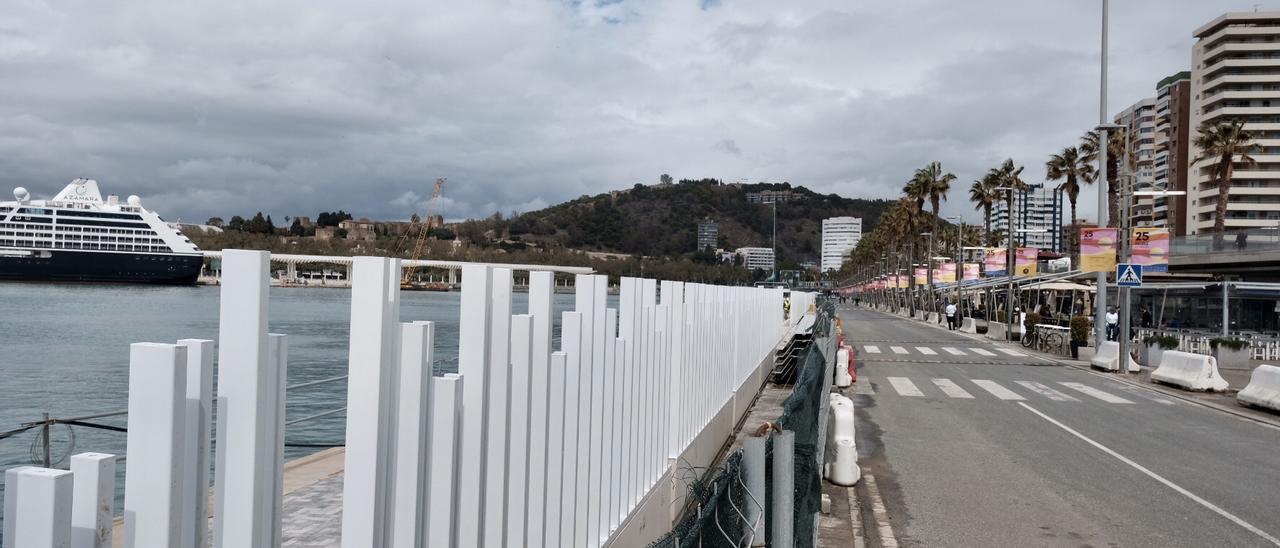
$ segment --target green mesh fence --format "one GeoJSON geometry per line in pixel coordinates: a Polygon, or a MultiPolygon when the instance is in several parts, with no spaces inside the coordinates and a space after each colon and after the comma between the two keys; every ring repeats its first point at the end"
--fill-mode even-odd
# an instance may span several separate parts
{"type": "MultiPolygon", "coordinates": [[[[794,472],[795,499],[793,527],[795,546],[808,548],[816,545],[815,517],[821,504],[821,478],[818,464],[824,438],[822,415],[830,386],[827,363],[834,357],[827,355],[833,331],[834,305],[820,297],[817,306],[817,317],[812,334],[813,340],[798,359],[797,378],[792,392],[784,402],[782,415],[777,421],[784,429],[795,431],[794,472]]],[[[755,504],[747,499],[741,465],[742,451],[738,450],[730,454],[721,468],[691,479],[688,483],[689,507],[671,532],[650,545],[656,548],[739,547],[751,533],[751,526],[745,521],[746,504],[755,504]]],[[[772,485],[772,435],[766,445],[766,485],[772,485]]],[[[771,500],[765,500],[765,539],[769,538],[771,500]]]]}

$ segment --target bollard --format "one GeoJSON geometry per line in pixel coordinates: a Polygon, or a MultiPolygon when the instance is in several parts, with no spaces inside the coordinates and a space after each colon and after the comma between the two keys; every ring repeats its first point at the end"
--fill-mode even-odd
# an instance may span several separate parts
{"type": "Polygon", "coordinates": [[[771,546],[793,546],[794,506],[794,447],[795,433],[791,431],[783,431],[773,437],[772,493],[771,546]]]}
{"type": "Polygon", "coordinates": [[[73,474],[73,493],[71,523],[72,548],[110,548],[112,544],[116,459],[115,455],[96,453],[83,453],[71,456],[70,467],[73,474]]]}
{"type": "Polygon", "coordinates": [[[849,373],[849,364],[850,352],[849,347],[841,347],[837,352],[837,356],[835,368],[835,386],[842,388],[847,388],[852,384],[853,380],[849,373]]]}
{"type": "Polygon", "coordinates": [[[765,481],[766,475],[766,437],[760,436],[751,436],[744,439],[743,467],[745,476],[746,494],[744,503],[745,517],[748,524],[752,526],[751,541],[750,546],[757,547],[765,546],[766,542],[764,522],[764,506],[766,499],[765,481]]]}

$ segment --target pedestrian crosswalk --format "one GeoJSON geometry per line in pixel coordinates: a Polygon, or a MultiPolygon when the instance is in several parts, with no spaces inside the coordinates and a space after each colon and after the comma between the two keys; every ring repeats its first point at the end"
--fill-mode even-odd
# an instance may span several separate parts
{"type": "Polygon", "coordinates": [[[892,345],[885,347],[878,345],[863,345],[861,348],[863,353],[872,355],[877,354],[886,355],[891,354],[897,356],[910,355],[939,356],[941,352],[953,356],[962,356],[1001,357],[1001,355],[1011,357],[1028,357],[1025,353],[1015,350],[997,347],[992,347],[990,350],[978,347],[966,347],[942,346],[937,348],[929,346],[912,346],[892,345]]]}
{"type": "MultiPolygon", "coordinates": [[[[963,379],[935,378],[915,379],[897,376],[884,377],[884,383],[861,376],[854,386],[855,394],[873,396],[878,393],[909,398],[937,399],[941,397],[960,400],[995,399],[1005,401],[1026,401],[1041,398],[1054,402],[1073,404],[1086,402],[1131,405],[1134,401],[1105,390],[1079,382],[1040,382],[1023,380],[1001,381],[986,379],[963,379]]],[[[1141,397],[1158,403],[1173,404],[1173,402],[1155,395],[1141,397]]],[[[1135,388],[1127,394],[1136,396],[1141,389],[1135,388]]]]}

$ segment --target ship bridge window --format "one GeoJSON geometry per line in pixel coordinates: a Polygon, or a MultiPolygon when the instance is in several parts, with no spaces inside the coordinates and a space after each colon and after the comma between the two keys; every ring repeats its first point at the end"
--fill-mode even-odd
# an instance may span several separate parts
{"type": "Polygon", "coordinates": [[[67,215],[86,218],[109,219],[133,220],[140,221],[143,219],[140,215],[132,214],[123,214],[102,212],[84,211],[68,211],[67,215]]]}

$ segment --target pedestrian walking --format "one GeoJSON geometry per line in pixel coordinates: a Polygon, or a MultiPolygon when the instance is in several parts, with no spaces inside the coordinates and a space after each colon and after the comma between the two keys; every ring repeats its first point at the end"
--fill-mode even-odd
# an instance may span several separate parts
{"type": "Polygon", "coordinates": [[[1140,326],[1144,328],[1149,328],[1153,326],[1153,318],[1151,313],[1145,306],[1141,308],[1141,315],[1140,326]]]}
{"type": "Polygon", "coordinates": [[[956,321],[957,309],[955,304],[948,302],[945,307],[945,313],[949,330],[954,330],[956,326],[956,321]]]}
{"type": "Polygon", "coordinates": [[[1105,315],[1106,327],[1106,337],[1108,341],[1116,341],[1118,336],[1118,323],[1119,319],[1118,314],[1114,308],[1109,307],[1105,315]]]}

